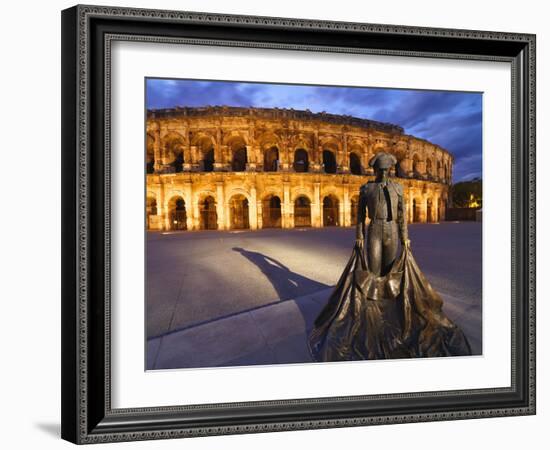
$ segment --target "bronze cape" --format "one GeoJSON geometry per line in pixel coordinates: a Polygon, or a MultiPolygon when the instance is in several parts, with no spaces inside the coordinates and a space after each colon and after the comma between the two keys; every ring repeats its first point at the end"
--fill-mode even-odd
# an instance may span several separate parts
{"type": "Polygon", "coordinates": [[[326,305],[316,319],[308,340],[308,346],[314,361],[341,361],[471,355],[471,348],[463,332],[442,311],[443,302],[440,296],[431,286],[417,265],[409,248],[405,248],[386,276],[378,277],[368,270],[364,252],[356,246],[326,305]]]}

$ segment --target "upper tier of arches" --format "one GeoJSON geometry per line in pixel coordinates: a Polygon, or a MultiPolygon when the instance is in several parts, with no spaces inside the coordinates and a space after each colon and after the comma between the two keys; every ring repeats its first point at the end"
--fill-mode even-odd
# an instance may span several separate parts
{"type": "Polygon", "coordinates": [[[444,183],[451,183],[453,158],[450,153],[438,146],[421,139],[403,134],[398,127],[378,128],[331,121],[264,117],[263,115],[232,115],[222,116],[216,108],[217,114],[210,115],[204,114],[148,114],[145,164],[147,173],[212,172],[285,172],[372,175],[373,171],[368,164],[373,155],[381,151],[394,154],[398,161],[392,174],[399,177],[422,179],[444,183]]]}

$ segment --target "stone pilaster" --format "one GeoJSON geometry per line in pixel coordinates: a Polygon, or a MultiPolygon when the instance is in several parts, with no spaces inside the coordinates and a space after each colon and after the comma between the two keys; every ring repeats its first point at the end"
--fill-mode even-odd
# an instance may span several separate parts
{"type": "Polygon", "coordinates": [[[228,207],[225,201],[224,188],[224,184],[221,180],[216,183],[216,203],[217,221],[218,229],[221,230],[229,229],[229,224],[228,222],[229,218],[229,214],[228,207]]]}
{"type": "Polygon", "coordinates": [[[311,204],[312,224],[313,227],[322,227],[322,206],[320,192],[320,182],[313,182],[314,190],[313,200],[311,204]]]}

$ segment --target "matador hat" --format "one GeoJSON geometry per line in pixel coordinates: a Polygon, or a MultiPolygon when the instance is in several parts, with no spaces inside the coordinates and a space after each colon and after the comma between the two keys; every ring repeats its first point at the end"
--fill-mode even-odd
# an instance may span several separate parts
{"type": "Polygon", "coordinates": [[[397,162],[397,161],[394,155],[384,152],[380,152],[371,158],[369,162],[369,166],[376,168],[384,169],[388,169],[394,166],[397,162]]]}

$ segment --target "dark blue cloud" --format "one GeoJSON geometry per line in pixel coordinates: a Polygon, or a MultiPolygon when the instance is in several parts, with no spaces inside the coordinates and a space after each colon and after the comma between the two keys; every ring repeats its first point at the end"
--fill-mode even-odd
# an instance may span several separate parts
{"type": "Polygon", "coordinates": [[[395,89],[316,86],[210,81],[155,79],[147,79],[147,109],[155,109],[182,106],[196,106],[217,105],[290,108],[349,115],[402,125],[406,133],[422,138],[439,145],[451,152],[455,158],[453,178],[455,182],[482,176],[482,94],[460,92],[395,89]]]}

